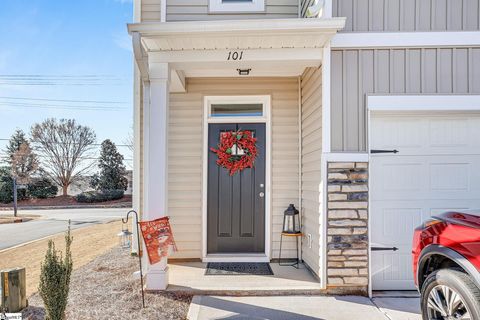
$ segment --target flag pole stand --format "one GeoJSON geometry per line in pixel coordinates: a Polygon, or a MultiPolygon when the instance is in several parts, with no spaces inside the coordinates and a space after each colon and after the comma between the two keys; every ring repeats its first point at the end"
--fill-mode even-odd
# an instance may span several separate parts
{"type": "Polygon", "coordinates": [[[139,224],[138,213],[134,210],[130,210],[127,214],[126,218],[122,218],[122,223],[126,224],[128,222],[130,214],[134,214],[135,216],[136,227],[137,235],[137,242],[138,250],[137,255],[139,260],[140,274],[141,289],[142,297],[142,307],[145,308],[144,288],[143,279],[142,260],[140,236],[139,224]]]}

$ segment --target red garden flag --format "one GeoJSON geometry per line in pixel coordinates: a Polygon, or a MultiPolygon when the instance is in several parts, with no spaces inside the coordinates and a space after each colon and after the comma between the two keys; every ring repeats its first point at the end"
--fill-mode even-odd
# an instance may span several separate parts
{"type": "Polygon", "coordinates": [[[150,264],[154,264],[159,262],[162,257],[168,256],[168,250],[170,245],[173,245],[175,251],[177,250],[173,236],[173,233],[169,221],[169,217],[164,217],[150,221],[143,221],[139,222],[142,234],[146,247],[150,263],[150,264]]]}

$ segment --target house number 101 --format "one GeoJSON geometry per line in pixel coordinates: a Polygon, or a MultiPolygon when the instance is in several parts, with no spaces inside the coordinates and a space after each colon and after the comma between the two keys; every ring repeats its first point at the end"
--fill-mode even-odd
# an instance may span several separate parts
{"type": "Polygon", "coordinates": [[[242,60],[243,56],[243,51],[230,51],[228,55],[227,61],[228,60],[242,60]]]}

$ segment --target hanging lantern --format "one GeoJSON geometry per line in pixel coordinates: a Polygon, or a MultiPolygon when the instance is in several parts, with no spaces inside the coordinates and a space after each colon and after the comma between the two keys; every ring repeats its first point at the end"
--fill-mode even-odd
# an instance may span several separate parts
{"type": "Polygon", "coordinates": [[[284,215],[283,228],[282,232],[285,234],[297,234],[301,233],[300,227],[299,212],[295,207],[293,204],[290,204],[288,208],[284,211],[284,215]]]}
{"type": "Polygon", "coordinates": [[[127,226],[128,225],[124,224],[122,226],[122,231],[117,234],[117,235],[119,238],[119,243],[121,248],[123,249],[127,249],[131,247],[132,234],[133,233],[129,231],[127,226]]]}

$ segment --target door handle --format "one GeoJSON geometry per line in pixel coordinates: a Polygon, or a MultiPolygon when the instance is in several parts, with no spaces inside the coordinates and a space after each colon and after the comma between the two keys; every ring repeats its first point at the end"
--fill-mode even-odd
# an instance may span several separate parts
{"type": "Polygon", "coordinates": [[[263,198],[265,194],[263,193],[265,192],[260,192],[259,195],[262,199],[263,198]]]}
{"type": "Polygon", "coordinates": [[[400,250],[396,247],[371,247],[371,251],[397,251],[400,250]]]}

